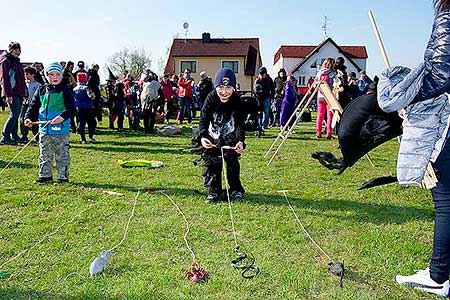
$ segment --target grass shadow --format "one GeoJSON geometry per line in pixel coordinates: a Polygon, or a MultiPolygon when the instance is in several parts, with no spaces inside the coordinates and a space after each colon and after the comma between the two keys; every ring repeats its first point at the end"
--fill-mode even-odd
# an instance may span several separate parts
{"type": "MultiPolygon", "coordinates": [[[[28,163],[24,163],[15,161],[10,164],[9,168],[13,168],[28,169],[34,168],[34,165],[28,163]]],[[[4,161],[0,160],[0,169],[3,169],[9,162],[4,161]]]]}

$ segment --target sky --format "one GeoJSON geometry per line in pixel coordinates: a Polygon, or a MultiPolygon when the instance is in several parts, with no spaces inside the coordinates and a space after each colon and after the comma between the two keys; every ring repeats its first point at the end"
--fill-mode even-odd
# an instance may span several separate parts
{"type": "Polygon", "coordinates": [[[26,62],[41,61],[45,64],[55,61],[82,60],[90,64],[97,63],[102,68],[112,54],[126,48],[143,48],[151,55],[152,63],[151,69],[158,72],[158,62],[165,54],[175,36],[184,37],[183,23],[189,22],[187,38],[201,38],[202,32],[210,32],[212,38],[236,38],[259,37],[263,64],[272,70],[273,56],[281,45],[318,45],[324,38],[322,27],[325,15],[328,19],[328,34],[340,45],[365,45],[368,51],[367,71],[369,75],[379,74],[385,67],[367,12],[372,10],[380,30],[391,64],[413,67],[420,63],[432,28],[433,14],[432,0],[321,0],[247,1],[243,0],[213,1],[175,1],[171,0],[159,1],[74,0],[70,1],[58,0],[0,0],[2,11],[0,18],[0,49],[6,49],[10,41],[18,41],[22,46],[21,61],[26,62]]]}

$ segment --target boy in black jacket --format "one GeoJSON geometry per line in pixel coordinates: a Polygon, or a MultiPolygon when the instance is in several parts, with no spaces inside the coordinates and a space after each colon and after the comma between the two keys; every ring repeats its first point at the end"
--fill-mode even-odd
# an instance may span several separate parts
{"type": "Polygon", "coordinates": [[[221,181],[222,169],[222,159],[221,148],[225,146],[233,147],[231,149],[223,149],[224,157],[226,164],[226,169],[227,177],[230,189],[230,198],[237,201],[242,200],[244,189],[240,181],[240,169],[239,158],[244,149],[245,132],[244,131],[244,119],[241,107],[241,100],[239,96],[236,92],[236,78],[234,73],[231,69],[223,68],[217,72],[214,82],[214,90],[207,96],[203,107],[199,126],[201,141],[202,145],[205,149],[203,156],[205,163],[203,170],[204,184],[208,189],[208,195],[206,201],[211,203],[224,200],[221,181]]]}

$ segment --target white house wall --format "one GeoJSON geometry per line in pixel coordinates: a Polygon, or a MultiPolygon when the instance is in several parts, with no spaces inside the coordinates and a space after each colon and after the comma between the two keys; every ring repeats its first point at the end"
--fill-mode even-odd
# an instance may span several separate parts
{"type": "MultiPolygon", "coordinates": [[[[324,59],[328,57],[336,58],[342,55],[334,45],[330,42],[327,43],[320,48],[318,52],[314,53],[293,75],[298,79],[300,76],[305,77],[306,83],[310,77],[315,77],[317,72],[317,68],[311,68],[312,64],[319,59],[324,59]]],[[[347,72],[355,72],[358,77],[359,72],[355,66],[347,61],[346,60],[347,72]]],[[[362,68],[360,69],[365,69],[366,63],[366,59],[358,59],[356,63],[362,68]]]]}
{"type": "Polygon", "coordinates": [[[285,68],[286,72],[289,74],[291,74],[293,69],[301,62],[303,58],[283,58],[281,55],[281,57],[273,67],[273,73],[276,77],[278,73],[278,72],[281,68],[285,68]]]}

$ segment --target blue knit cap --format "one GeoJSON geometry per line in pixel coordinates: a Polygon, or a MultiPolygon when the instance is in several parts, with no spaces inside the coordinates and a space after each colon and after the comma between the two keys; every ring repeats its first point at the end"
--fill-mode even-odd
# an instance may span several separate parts
{"type": "Polygon", "coordinates": [[[215,88],[220,85],[229,86],[236,88],[236,77],[234,71],[228,68],[223,68],[219,69],[215,76],[214,82],[214,86],[215,88]]]}
{"type": "Polygon", "coordinates": [[[60,63],[56,62],[54,62],[50,64],[45,68],[45,74],[47,75],[51,72],[56,71],[62,74],[63,73],[63,69],[60,63]]]}

